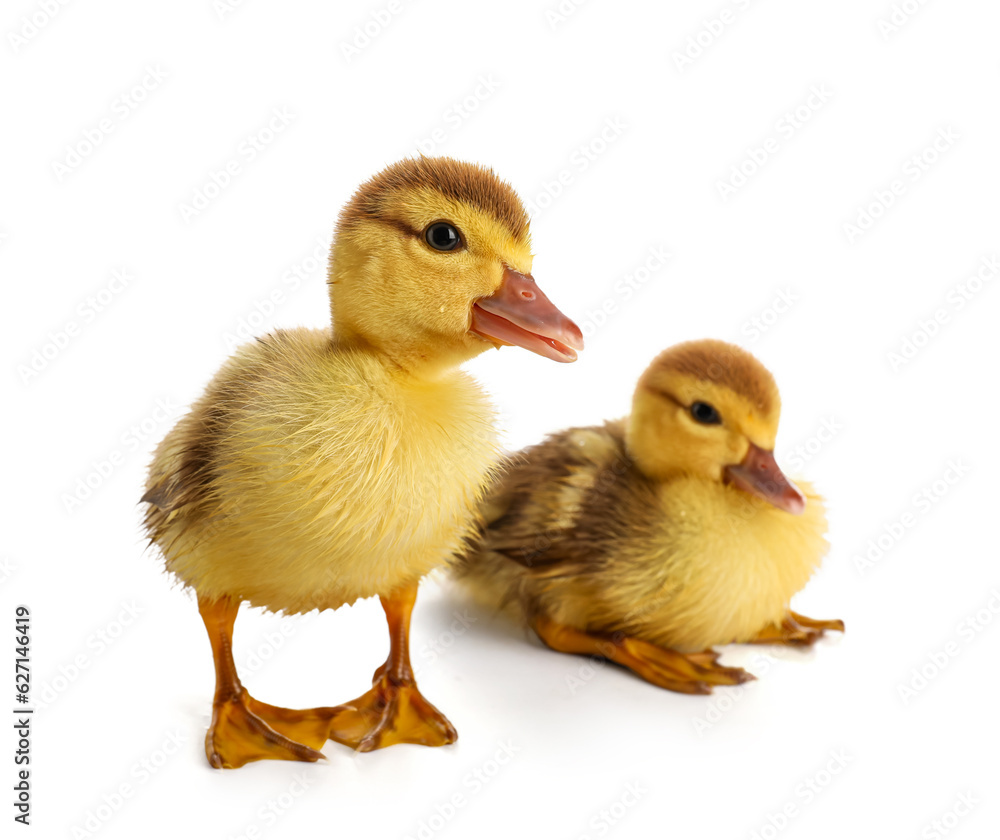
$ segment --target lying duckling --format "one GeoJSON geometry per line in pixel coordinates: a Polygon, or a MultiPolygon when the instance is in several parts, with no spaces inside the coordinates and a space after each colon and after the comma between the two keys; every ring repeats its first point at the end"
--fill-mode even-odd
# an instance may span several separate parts
{"type": "Polygon", "coordinates": [[[789,599],[804,586],[829,547],[824,538],[827,526],[822,499],[805,483],[800,490],[781,473],[772,455],[780,412],[779,394],[771,374],[748,352],[720,341],[708,340],[678,344],[657,357],[638,381],[631,417],[596,427],[569,429],[511,457],[482,507],[482,533],[470,542],[453,571],[481,600],[521,613],[546,645],[562,652],[599,655],[627,667],[658,686],[686,693],[710,693],[712,685],[741,683],[753,677],[741,669],[721,667],[710,646],[735,642],[811,645],[827,630],[843,630],[843,622],[811,620],[789,611],[789,599]]]}
{"type": "Polygon", "coordinates": [[[401,742],[441,745],[456,740],[454,727],[418,691],[409,662],[408,632],[419,579],[459,547],[498,458],[491,407],[480,387],[456,366],[493,346],[518,345],[556,361],[571,362],[582,347],[581,330],[548,301],[533,281],[527,216],[515,192],[486,169],[442,157],[398,162],[363,185],[340,215],[331,256],[329,279],[333,330],[283,329],[241,348],[221,369],[200,399],[157,448],[146,488],[146,530],[165,555],[167,568],[195,590],[214,653],[217,683],[206,752],[213,767],[235,767],[262,758],[317,760],[328,737],[363,751],[401,742]],[[241,686],[232,657],[232,630],[240,602],[292,614],[333,608],[379,594],[390,627],[390,653],[366,694],[343,706],[303,710],[282,709],[258,702],[241,686]]]}

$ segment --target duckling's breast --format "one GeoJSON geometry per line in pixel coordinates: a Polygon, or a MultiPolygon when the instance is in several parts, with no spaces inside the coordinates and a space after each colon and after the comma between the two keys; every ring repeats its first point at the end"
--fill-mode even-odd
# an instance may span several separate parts
{"type": "Polygon", "coordinates": [[[207,597],[231,595],[271,609],[295,612],[329,608],[375,594],[385,594],[428,573],[458,547],[497,456],[492,410],[478,386],[460,371],[432,383],[410,381],[363,356],[327,354],[310,366],[299,363],[293,372],[259,378],[245,400],[227,407],[231,417],[215,444],[209,500],[197,517],[179,517],[175,531],[160,542],[172,571],[207,597]]]}
{"type": "Polygon", "coordinates": [[[715,644],[748,641],[766,626],[784,619],[791,597],[805,585],[827,551],[825,510],[822,499],[806,484],[799,484],[808,499],[805,513],[797,517],[729,486],[690,477],[664,484],[659,501],[662,514],[659,527],[639,544],[632,544],[631,578],[635,583],[630,620],[634,630],[651,641],[685,651],[701,650],[715,644]]]}

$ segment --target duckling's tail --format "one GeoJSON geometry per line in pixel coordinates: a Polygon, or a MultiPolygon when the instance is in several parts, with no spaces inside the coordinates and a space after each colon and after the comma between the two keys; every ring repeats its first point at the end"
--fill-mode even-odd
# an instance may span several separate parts
{"type": "Polygon", "coordinates": [[[529,569],[511,557],[507,548],[495,545],[498,529],[493,527],[505,514],[505,499],[495,495],[486,497],[480,506],[477,527],[472,535],[466,538],[462,548],[454,557],[450,569],[450,576],[479,604],[489,610],[500,613],[519,623],[524,623],[532,612],[532,602],[529,569]]]}
{"type": "Polygon", "coordinates": [[[524,612],[521,605],[522,577],[515,564],[502,555],[490,550],[481,538],[477,540],[470,540],[462,554],[456,557],[450,569],[451,576],[475,602],[490,612],[502,613],[511,619],[519,622],[524,620],[524,612]]]}
{"type": "Polygon", "coordinates": [[[577,582],[589,579],[586,556],[570,550],[574,524],[566,509],[581,505],[587,488],[600,479],[608,458],[621,458],[624,434],[615,423],[599,427],[569,430],[549,436],[543,442],[504,459],[499,468],[499,475],[478,507],[479,522],[453,562],[452,575],[480,603],[533,627],[539,615],[568,623],[588,620],[597,599],[577,582]]]}

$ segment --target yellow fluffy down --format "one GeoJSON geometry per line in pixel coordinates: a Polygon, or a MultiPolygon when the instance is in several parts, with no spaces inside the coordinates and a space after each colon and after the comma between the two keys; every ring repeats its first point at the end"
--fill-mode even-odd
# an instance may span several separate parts
{"type": "Polygon", "coordinates": [[[543,581],[540,602],[553,619],[584,629],[617,631],[684,652],[701,651],[713,645],[750,641],[767,625],[779,624],[787,614],[791,597],[804,587],[828,550],[826,516],[822,498],[804,481],[798,485],[807,498],[806,512],[797,517],[727,485],[694,477],[682,477],[663,485],[659,491],[663,515],[660,526],[645,534],[635,534],[621,545],[604,586],[561,592],[563,582],[557,579],[543,581]]]}
{"type": "MultiPolygon", "coordinates": [[[[792,596],[803,588],[829,549],[824,501],[807,482],[796,482],[807,498],[806,512],[797,517],[725,484],[687,475],[659,486],[656,524],[649,528],[631,529],[614,546],[604,565],[597,563],[566,569],[564,563],[530,569],[480,544],[456,572],[468,591],[482,604],[523,620],[526,612],[544,615],[559,623],[588,632],[622,634],[685,652],[699,651],[715,645],[749,641],[770,624],[779,624],[786,616],[792,596]]],[[[575,516],[580,512],[571,504],[566,515],[575,516]]],[[[484,515],[489,522],[491,510],[488,503],[484,515]]],[[[502,510],[505,499],[495,500],[502,510]]]]}
{"type": "Polygon", "coordinates": [[[300,329],[272,335],[246,346],[225,364],[197,404],[157,448],[147,487],[151,503],[146,525],[167,558],[167,568],[206,598],[229,596],[287,614],[334,607],[410,583],[438,565],[459,545],[497,456],[492,410],[477,383],[457,369],[432,380],[411,378],[365,352],[332,346],[330,332],[300,329]],[[205,463],[186,474],[177,465],[199,453],[205,463]]]}

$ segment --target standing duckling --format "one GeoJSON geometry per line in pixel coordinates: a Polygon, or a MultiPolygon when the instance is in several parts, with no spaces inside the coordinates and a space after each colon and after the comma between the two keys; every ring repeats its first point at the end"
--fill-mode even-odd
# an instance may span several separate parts
{"type": "Polygon", "coordinates": [[[789,611],[789,599],[805,585],[828,549],[823,501],[807,484],[800,490],[783,475],[772,456],[781,406],[772,375],[746,350],[720,341],[706,340],[677,344],[655,359],[637,383],[631,417],[600,426],[565,430],[507,459],[505,470],[482,505],[483,526],[458,561],[453,573],[487,604],[513,607],[549,647],[567,653],[598,655],[624,666],[658,686],[685,693],[710,693],[713,685],[739,684],[753,677],[742,669],[722,667],[710,646],[735,642],[810,645],[827,630],[844,630],[842,621],[815,621],[789,611]]]}
{"type": "Polygon", "coordinates": [[[157,448],[144,495],[146,531],[165,556],[167,568],[195,591],[216,662],[216,689],[206,751],[213,767],[235,767],[263,758],[315,761],[328,737],[363,751],[403,742],[442,746],[458,737],[449,721],[418,691],[409,662],[409,624],[419,579],[460,547],[497,459],[492,410],[480,387],[456,366],[493,346],[518,345],[559,362],[573,362],[583,334],[534,285],[527,216],[514,191],[485,168],[445,158],[423,158],[398,162],[361,186],[340,216],[331,255],[329,278],[333,330],[283,329],[241,348],[221,369],[202,396],[157,448]],[[390,626],[390,654],[367,693],[343,706],[301,710],[282,709],[256,701],[240,683],[232,656],[232,628],[241,602],[288,614],[334,608],[379,594],[390,626]]]}

